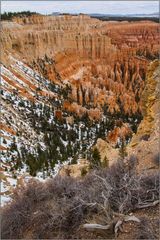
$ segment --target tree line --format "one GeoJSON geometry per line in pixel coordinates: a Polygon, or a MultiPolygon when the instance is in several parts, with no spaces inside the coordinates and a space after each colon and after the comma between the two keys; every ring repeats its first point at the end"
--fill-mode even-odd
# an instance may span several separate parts
{"type": "Polygon", "coordinates": [[[1,15],[1,20],[12,20],[13,17],[21,17],[30,16],[36,14],[40,14],[36,12],[24,11],[20,11],[22,12],[5,12],[2,14],[1,15]]]}

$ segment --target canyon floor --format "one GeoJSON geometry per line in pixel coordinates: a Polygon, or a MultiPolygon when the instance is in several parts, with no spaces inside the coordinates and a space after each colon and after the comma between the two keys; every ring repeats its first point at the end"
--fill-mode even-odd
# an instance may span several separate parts
{"type": "MultiPolygon", "coordinates": [[[[123,161],[124,167],[130,166],[128,162],[136,159],[136,176],[150,176],[159,174],[159,121],[160,117],[159,80],[160,76],[159,61],[159,34],[158,23],[150,21],[123,22],[113,21],[103,21],[81,14],[77,16],[66,15],[52,16],[32,15],[28,17],[16,17],[9,21],[2,21],[2,33],[0,37],[2,51],[1,58],[1,180],[1,188],[2,204],[6,205],[7,201],[13,201],[13,206],[8,204],[5,211],[10,216],[11,207],[20,208],[20,200],[24,202],[26,197],[26,209],[20,209],[24,211],[31,211],[28,201],[32,195],[37,195],[34,191],[29,193],[26,184],[34,179],[35,189],[47,206],[51,208],[54,216],[54,211],[60,211],[63,216],[58,201],[55,210],[49,196],[44,197],[39,188],[52,192],[50,184],[45,182],[60,178],[64,185],[71,184],[69,179],[73,179],[75,185],[66,199],[73,198],[76,184],[84,186],[95,171],[112,171],[107,169],[112,169],[118,161],[123,161]],[[20,188],[24,188],[24,195],[18,192],[20,188]],[[62,179],[67,179],[65,183],[62,179]]],[[[89,221],[96,223],[95,219],[104,224],[100,219],[103,215],[103,211],[99,211],[98,207],[93,208],[90,213],[84,213],[86,206],[93,205],[93,201],[89,204],[90,199],[85,200],[86,196],[79,196],[81,200],[81,206],[77,218],[83,218],[73,228],[70,233],[66,233],[66,229],[59,230],[53,219],[51,226],[47,225],[48,235],[41,231],[38,236],[38,225],[35,224],[35,228],[30,225],[34,220],[33,211],[28,213],[30,224],[26,223],[28,228],[16,229],[14,233],[10,228],[10,238],[51,238],[51,236],[65,238],[73,237],[93,239],[97,237],[107,239],[103,231],[99,233],[94,230],[92,235],[85,229],[81,230],[81,226],[89,221]],[[50,227],[55,227],[55,231],[51,231],[50,227]]],[[[156,189],[148,189],[152,194],[142,199],[137,197],[147,208],[146,213],[143,209],[137,210],[135,206],[129,211],[123,213],[133,215],[134,208],[134,219],[144,217],[141,222],[146,226],[157,229],[158,210],[157,205],[157,184],[155,188],[152,178],[149,183],[156,189]],[[156,204],[152,206],[153,212],[145,205],[152,202],[156,204]],[[153,215],[150,223],[150,215],[153,215]]],[[[131,232],[132,224],[125,222],[123,215],[124,228],[128,232],[117,235],[118,239],[137,239],[131,232]]],[[[58,196],[64,204],[68,204],[68,209],[64,214],[71,214],[70,204],[59,193],[65,191],[63,187],[55,184],[58,192],[58,196]]],[[[40,207],[35,206],[35,219],[41,216],[42,211],[40,202],[40,207]]],[[[91,197],[101,205],[101,200],[95,198],[94,193],[90,190],[91,197]]],[[[136,222],[134,228],[141,228],[140,222],[136,222]]],[[[73,203],[72,208],[78,208],[77,201],[73,203]]],[[[8,230],[4,229],[4,237],[9,235],[8,230]]],[[[65,221],[73,222],[67,216],[65,221]]],[[[15,226],[10,218],[11,228],[15,226]]],[[[116,211],[121,212],[115,203],[116,211]]],[[[114,234],[110,233],[109,237],[114,238],[114,234]]],[[[43,213],[44,220],[48,212],[43,213]]],[[[145,185],[149,186],[145,178],[145,185]]],[[[120,224],[118,221],[112,225],[120,224]]],[[[35,202],[39,200],[35,196],[35,202]]],[[[99,180],[92,178],[95,182],[99,180]]],[[[20,218],[22,222],[26,220],[20,218]]],[[[154,240],[158,234],[157,231],[154,240]]],[[[63,223],[63,219],[59,224],[63,223]]]]}

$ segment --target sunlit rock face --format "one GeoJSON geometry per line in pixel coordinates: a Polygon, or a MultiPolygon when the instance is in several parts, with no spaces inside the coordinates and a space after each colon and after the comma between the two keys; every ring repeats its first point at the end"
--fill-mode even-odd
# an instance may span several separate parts
{"type": "Polygon", "coordinates": [[[160,105],[160,87],[159,83],[160,73],[160,62],[157,60],[151,63],[148,68],[146,79],[146,83],[145,88],[142,95],[142,105],[143,119],[140,124],[138,128],[137,132],[133,137],[128,147],[128,151],[130,155],[134,152],[137,157],[139,162],[138,169],[140,171],[148,170],[150,171],[154,171],[159,168],[159,123],[160,115],[159,111],[160,105]]]}
{"type": "Polygon", "coordinates": [[[142,110],[139,100],[144,87],[144,82],[146,69],[148,62],[158,56],[158,24],[149,21],[132,23],[124,22],[103,22],[99,20],[93,19],[86,15],[74,16],[45,17],[36,15],[26,18],[16,18],[12,24],[8,23],[3,24],[2,45],[6,51],[9,51],[17,54],[25,61],[51,81],[61,84],[68,82],[72,87],[71,99],[81,106],[89,105],[95,108],[107,105],[111,113],[121,111],[118,102],[123,106],[123,111],[130,115],[142,110]]]}
{"type": "Polygon", "coordinates": [[[16,18],[11,21],[2,22],[2,33],[0,37],[2,52],[1,56],[2,100],[2,123],[1,127],[3,140],[1,148],[3,154],[2,158],[3,162],[2,166],[4,173],[10,170],[17,179],[21,176],[23,172],[42,178],[56,174],[60,165],[76,162],[80,157],[90,159],[91,149],[96,143],[98,138],[103,138],[103,142],[99,141],[97,146],[110,148],[109,144],[117,148],[113,154],[117,154],[120,141],[125,140],[129,142],[142,118],[142,108],[143,104],[141,96],[145,86],[146,72],[149,63],[158,57],[159,36],[158,29],[158,24],[150,21],[128,22],[106,22],[91,18],[85,15],[73,16],[68,15],[55,17],[51,16],[40,16],[35,15],[28,17],[16,18]]]}

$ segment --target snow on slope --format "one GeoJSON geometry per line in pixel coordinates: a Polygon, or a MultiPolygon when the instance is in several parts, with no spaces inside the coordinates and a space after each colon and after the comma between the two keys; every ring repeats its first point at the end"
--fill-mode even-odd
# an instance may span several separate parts
{"type": "Polygon", "coordinates": [[[63,98],[62,90],[60,86],[52,83],[31,69],[30,67],[10,56],[11,61],[12,63],[9,68],[1,64],[1,79],[2,83],[1,94],[1,159],[2,162],[1,167],[2,194],[2,201],[6,201],[10,195],[14,187],[19,184],[22,184],[32,176],[34,176],[42,180],[50,176],[54,176],[62,165],[66,164],[72,161],[75,156],[78,160],[85,148],[87,150],[95,143],[96,135],[96,124],[92,126],[87,126],[79,120],[72,124],[67,123],[67,117],[72,116],[66,112],[62,112],[62,119],[57,120],[55,113],[56,111],[61,109],[63,98]]]}
{"type": "MultiPolygon", "coordinates": [[[[37,106],[35,110],[38,116],[41,112],[41,109],[38,108],[39,105],[48,104],[48,97],[52,98],[57,95],[49,90],[49,82],[30,68],[21,62],[11,57],[13,63],[10,69],[8,69],[3,65],[1,65],[1,134],[1,176],[1,182],[2,180],[1,189],[2,201],[7,200],[7,196],[10,195],[11,190],[17,183],[24,172],[26,175],[26,167],[24,163],[21,170],[18,171],[12,170],[13,161],[18,157],[18,154],[22,155],[21,151],[22,147],[31,153],[36,153],[37,143],[43,151],[46,147],[43,140],[43,134],[40,132],[38,135],[30,123],[30,119],[28,118],[28,114],[31,113],[31,107],[33,102],[37,106]],[[37,95],[37,89],[39,90],[37,95]]],[[[42,177],[42,174],[39,174],[39,177],[42,177]]]]}

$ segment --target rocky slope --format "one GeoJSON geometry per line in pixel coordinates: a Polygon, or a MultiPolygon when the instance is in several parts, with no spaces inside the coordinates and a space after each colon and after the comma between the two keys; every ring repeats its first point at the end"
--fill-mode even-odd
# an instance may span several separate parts
{"type": "Polygon", "coordinates": [[[138,157],[139,163],[138,170],[142,171],[146,169],[151,170],[153,170],[159,166],[159,137],[160,133],[159,124],[160,115],[159,111],[160,107],[160,93],[159,91],[160,87],[159,82],[160,74],[160,70],[159,61],[154,61],[149,67],[147,73],[147,79],[145,88],[142,95],[143,108],[143,119],[138,128],[137,133],[133,136],[128,148],[129,153],[133,153],[138,157]]]}
{"type": "MultiPolygon", "coordinates": [[[[94,144],[100,145],[100,151],[103,152],[99,138],[103,138],[103,145],[107,145],[107,149],[111,150],[111,143],[117,155],[122,140],[127,144],[135,132],[142,118],[142,109],[143,103],[141,97],[145,85],[146,71],[149,62],[158,57],[158,24],[151,22],[103,22],[84,15],[74,16],[60,16],[56,17],[35,15],[25,18],[16,18],[9,22],[7,21],[2,22],[2,33],[0,38],[2,51],[1,59],[2,99],[1,123],[2,177],[4,184],[3,195],[10,194],[12,187],[22,180],[22,174],[37,176],[42,179],[55,174],[60,166],[67,163],[75,163],[81,158],[91,159],[91,150],[94,144]]],[[[101,158],[105,158],[105,154],[101,153],[101,158]]]]}
{"type": "MultiPolygon", "coordinates": [[[[159,170],[159,137],[160,133],[159,124],[160,115],[159,111],[160,107],[160,95],[159,91],[160,87],[159,85],[160,71],[159,61],[155,59],[149,66],[147,71],[145,88],[143,91],[141,99],[142,101],[143,119],[139,125],[136,133],[133,134],[131,140],[124,150],[126,154],[127,158],[132,156],[136,157],[137,165],[137,170],[140,174],[142,172],[144,173],[149,172],[153,173],[159,170]]],[[[111,141],[111,133],[108,134],[109,140],[108,138],[104,140],[99,138],[97,141],[96,146],[100,153],[102,163],[105,158],[108,160],[108,165],[110,166],[114,164],[116,160],[120,158],[120,153],[119,149],[115,148],[115,142],[121,132],[121,136],[125,135],[120,128],[115,128],[116,131],[112,131],[113,135],[113,141],[111,141]]],[[[59,173],[63,175],[64,172],[69,172],[69,175],[74,177],[81,176],[81,171],[84,167],[88,173],[88,167],[85,162],[82,162],[78,169],[76,165],[65,166],[59,173]]]]}

